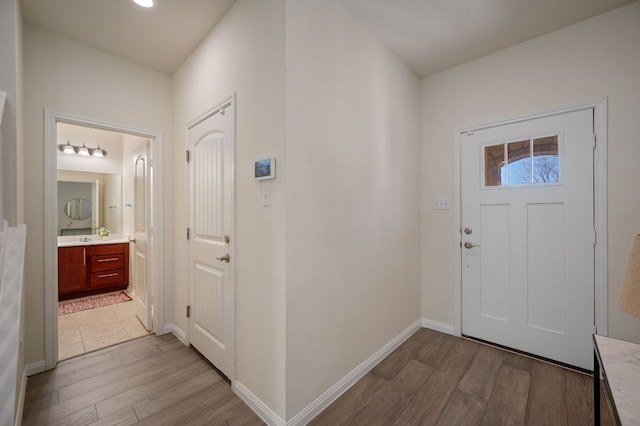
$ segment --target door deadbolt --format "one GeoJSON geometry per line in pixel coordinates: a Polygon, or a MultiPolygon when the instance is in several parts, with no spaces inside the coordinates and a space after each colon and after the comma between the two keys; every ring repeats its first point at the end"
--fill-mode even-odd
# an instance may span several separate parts
{"type": "Polygon", "coordinates": [[[224,256],[216,258],[217,260],[221,261],[225,261],[227,263],[231,262],[230,261],[230,257],[229,253],[226,253],[224,256]]]}
{"type": "Polygon", "coordinates": [[[472,229],[468,227],[467,226],[464,230],[464,233],[468,235],[472,234],[472,229]]]}
{"type": "Polygon", "coordinates": [[[227,244],[231,243],[230,242],[230,236],[228,235],[224,235],[224,242],[227,244]]]}

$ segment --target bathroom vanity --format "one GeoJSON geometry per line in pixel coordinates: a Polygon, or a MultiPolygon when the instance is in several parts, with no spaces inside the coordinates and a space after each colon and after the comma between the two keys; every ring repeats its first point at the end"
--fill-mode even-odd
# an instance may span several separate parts
{"type": "Polygon", "coordinates": [[[105,241],[96,235],[88,236],[58,237],[58,290],[59,300],[75,298],[101,293],[126,289],[129,281],[129,236],[113,236],[105,241]]]}

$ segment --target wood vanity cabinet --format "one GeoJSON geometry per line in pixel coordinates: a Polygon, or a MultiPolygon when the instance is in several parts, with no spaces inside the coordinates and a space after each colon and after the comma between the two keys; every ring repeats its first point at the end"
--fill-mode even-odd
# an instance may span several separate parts
{"type": "Polygon", "coordinates": [[[58,286],[59,300],[68,299],[106,292],[126,289],[128,285],[129,269],[129,243],[124,243],[63,247],[58,247],[58,286]]]}

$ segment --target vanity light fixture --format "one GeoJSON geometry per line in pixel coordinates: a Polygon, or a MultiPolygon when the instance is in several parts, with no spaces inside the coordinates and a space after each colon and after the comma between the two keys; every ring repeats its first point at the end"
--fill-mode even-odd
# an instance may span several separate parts
{"type": "Polygon", "coordinates": [[[64,145],[60,145],[62,152],[66,154],[74,154],[76,153],[74,147],[71,145],[70,144],[68,140],[67,143],[64,145]]]}
{"type": "Polygon", "coordinates": [[[89,150],[86,146],[84,142],[82,146],[82,147],[79,148],[77,152],[78,155],[84,156],[88,156],[90,155],[89,150]]]}
{"type": "Polygon", "coordinates": [[[77,146],[71,145],[68,140],[67,143],[58,145],[58,149],[63,153],[68,154],[75,154],[83,156],[91,156],[99,158],[104,158],[108,153],[99,147],[95,148],[88,148],[84,142],[82,146],[77,146]]]}
{"type": "Polygon", "coordinates": [[[154,6],[155,2],[155,0],[133,0],[134,2],[140,6],[147,8],[150,8],[154,6]]]}

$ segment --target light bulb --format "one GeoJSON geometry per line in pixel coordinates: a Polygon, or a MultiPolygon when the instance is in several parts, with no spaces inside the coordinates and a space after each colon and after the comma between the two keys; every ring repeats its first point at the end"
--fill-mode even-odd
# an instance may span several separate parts
{"type": "Polygon", "coordinates": [[[93,156],[96,157],[100,158],[104,157],[104,152],[101,150],[99,144],[98,146],[93,152],[93,156]]]}
{"type": "Polygon", "coordinates": [[[85,156],[89,156],[90,154],[88,149],[83,142],[83,146],[79,148],[77,153],[80,155],[85,156]]]}
{"type": "Polygon", "coordinates": [[[135,3],[143,7],[148,8],[153,7],[154,5],[154,0],[133,0],[135,3]]]}
{"type": "Polygon", "coordinates": [[[62,150],[63,153],[68,154],[75,154],[75,150],[73,146],[71,145],[70,145],[69,141],[67,141],[62,150]]]}

